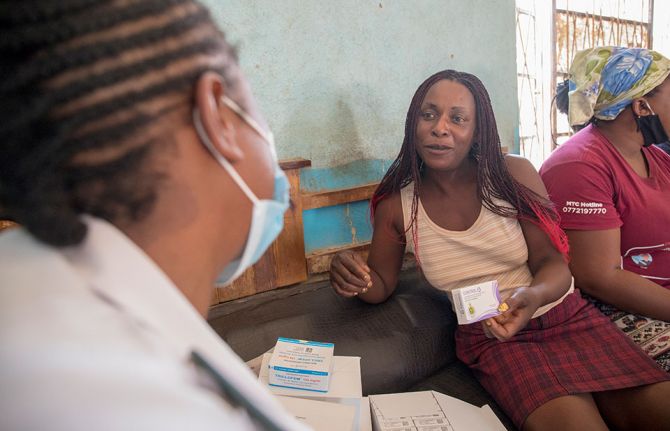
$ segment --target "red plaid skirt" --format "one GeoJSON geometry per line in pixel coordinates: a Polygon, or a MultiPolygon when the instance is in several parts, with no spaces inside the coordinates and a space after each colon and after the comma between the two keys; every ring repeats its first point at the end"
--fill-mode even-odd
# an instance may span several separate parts
{"type": "Polygon", "coordinates": [[[457,356],[471,368],[480,382],[520,429],[529,414],[548,401],[561,396],[626,388],[670,380],[670,375],[664,371],[624,334],[575,290],[558,305],[540,317],[531,320],[527,326],[509,341],[501,342],[486,337],[479,323],[459,327],[456,333],[457,356]]]}

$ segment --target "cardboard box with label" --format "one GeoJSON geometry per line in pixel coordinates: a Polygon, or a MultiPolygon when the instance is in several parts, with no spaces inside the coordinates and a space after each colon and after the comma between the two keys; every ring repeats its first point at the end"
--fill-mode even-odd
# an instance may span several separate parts
{"type": "MultiPolygon", "coordinates": [[[[333,403],[351,407],[355,412],[354,416],[355,430],[366,431],[371,429],[370,420],[370,410],[367,398],[362,397],[360,362],[360,357],[333,356],[329,388],[327,392],[318,392],[307,390],[269,385],[269,381],[271,353],[267,353],[263,355],[258,379],[274,394],[283,397],[293,397],[309,400],[333,403]]],[[[296,402],[293,406],[304,407],[308,404],[296,402]]],[[[345,430],[347,425],[341,425],[345,430]]],[[[315,427],[317,431],[322,430],[315,427]]]]}
{"type": "Polygon", "coordinates": [[[459,325],[474,323],[500,314],[500,299],[498,283],[494,280],[452,290],[450,292],[459,325]]]}
{"type": "Polygon", "coordinates": [[[378,395],[369,395],[372,417],[373,431],[505,431],[505,428],[488,405],[478,407],[452,397],[433,391],[415,392],[378,395]]]}
{"type": "Polygon", "coordinates": [[[273,386],[301,389],[309,391],[324,392],[328,391],[331,372],[331,364],[333,356],[334,344],[286,338],[279,338],[269,361],[268,383],[273,386]]]}
{"type": "Polygon", "coordinates": [[[291,413],[295,418],[317,431],[359,431],[355,426],[354,420],[356,413],[356,409],[352,406],[287,396],[277,396],[277,398],[287,411],[291,413]]]}

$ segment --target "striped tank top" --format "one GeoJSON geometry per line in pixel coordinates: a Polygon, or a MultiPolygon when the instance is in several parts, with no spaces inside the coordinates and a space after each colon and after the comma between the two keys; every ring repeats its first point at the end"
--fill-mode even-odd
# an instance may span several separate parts
{"type": "MultiPolygon", "coordinates": [[[[479,216],[471,227],[464,231],[453,231],[442,228],[432,221],[419,200],[416,219],[418,243],[418,255],[414,249],[414,233],[410,227],[413,192],[413,182],[401,190],[401,198],[408,251],[413,252],[420,262],[423,273],[430,284],[440,290],[449,292],[453,289],[493,280],[498,280],[501,298],[506,299],[515,288],[530,285],[533,278],[528,266],[528,249],[520,224],[516,218],[508,218],[497,215],[482,205],[479,216]]],[[[558,300],[540,307],[532,317],[537,317],[545,313],[563,300],[564,296],[558,300]]],[[[510,206],[505,201],[495,203],[510,206]]],[[[572,285],[566,295],[574,290],[572,285]]]]}

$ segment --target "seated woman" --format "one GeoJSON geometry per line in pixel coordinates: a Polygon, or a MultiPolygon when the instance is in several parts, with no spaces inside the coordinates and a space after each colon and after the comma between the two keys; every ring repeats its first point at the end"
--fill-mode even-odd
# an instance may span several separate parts
{"type": "Polygon", "coordinates": [[[489,96],[481,82],[473,75],[447,69],[430,77],[417,90],[408,109],[403,144],[399,154],[373,196],[374,233],[367,263],[351,251],[336,255],[331,267],[331,285],[338,294],[376,304],[385,300],[394,292],[405,248],[412,250],[429,283],[444,291],[497,279],[508,309],[500,315],[475,324],[460,325],[456,333],[457,353],[520,429],[605,430],[608,425],[623,429],[652,427],[660,423],[670,423],[670,411],[666,409],[670,393],[670,377],[576,292],[571,291],[571,275],[565,262],[566,240],[557,223],[539,176],[527,159],[503,155],[489,96]]]}
{"type": "Polygon", "coordinates": [[[657,53],[643,49],[602,47],[580,52],[576,55],[570,71],[569,120],[571,125],[589,124],[557,149],[542,166],[540,174],[561,215],[561,224],[570,241],[571,267],[577,286],[593,298],[598,307],[607,315],[664,368],[670,372],[670,221],[670,157],[654,145],[668,140],[666,131],[670,126],[670,61],[657,53]]]}

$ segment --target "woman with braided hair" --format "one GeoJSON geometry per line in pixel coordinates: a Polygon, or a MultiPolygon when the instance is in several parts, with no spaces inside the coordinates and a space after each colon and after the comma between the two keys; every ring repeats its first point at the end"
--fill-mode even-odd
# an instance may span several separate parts
{"type": "Polygon", "coordinates": [[[369,303],[384,302],[394,291],[405,248],[411,250],[428,282],[444,292],[496,279],[502,301],[501,314],[479,322],[459,326],[456,332],[456,353],[521,430],[558,430],[663,429],[670,421],[667,401],[670,396],[670,378],[574,289],[566,260],[567,242],[539,175],[528,161],[516,156],[503,156],[490,99],[481,81],[471,74],[449,70],[435,73],[420,85],[410,104],[405,125],[405,136],[400,152],[371,199],[374,231],[367,263],[354,253],[341,253],[335,257],[331,266],[331,285],[343,297],[355,296],[369,303]]]}
{"type": "Polygon", "coordinates": [[[230,348],[211,330],[204,319],[216,280],[226,285],[257,260],[280,231],[288,199],[287,182],[277,163],[273,139],[257,109],[234,53],[204,7],[193,0],[64,0],[56,2],[0,2],[2,77],[0,87],[0,217],[15,220],[23,226],[0,235],[0,430],[219,430],[300,430],[305,428],[283,410],[230,348]]]}

